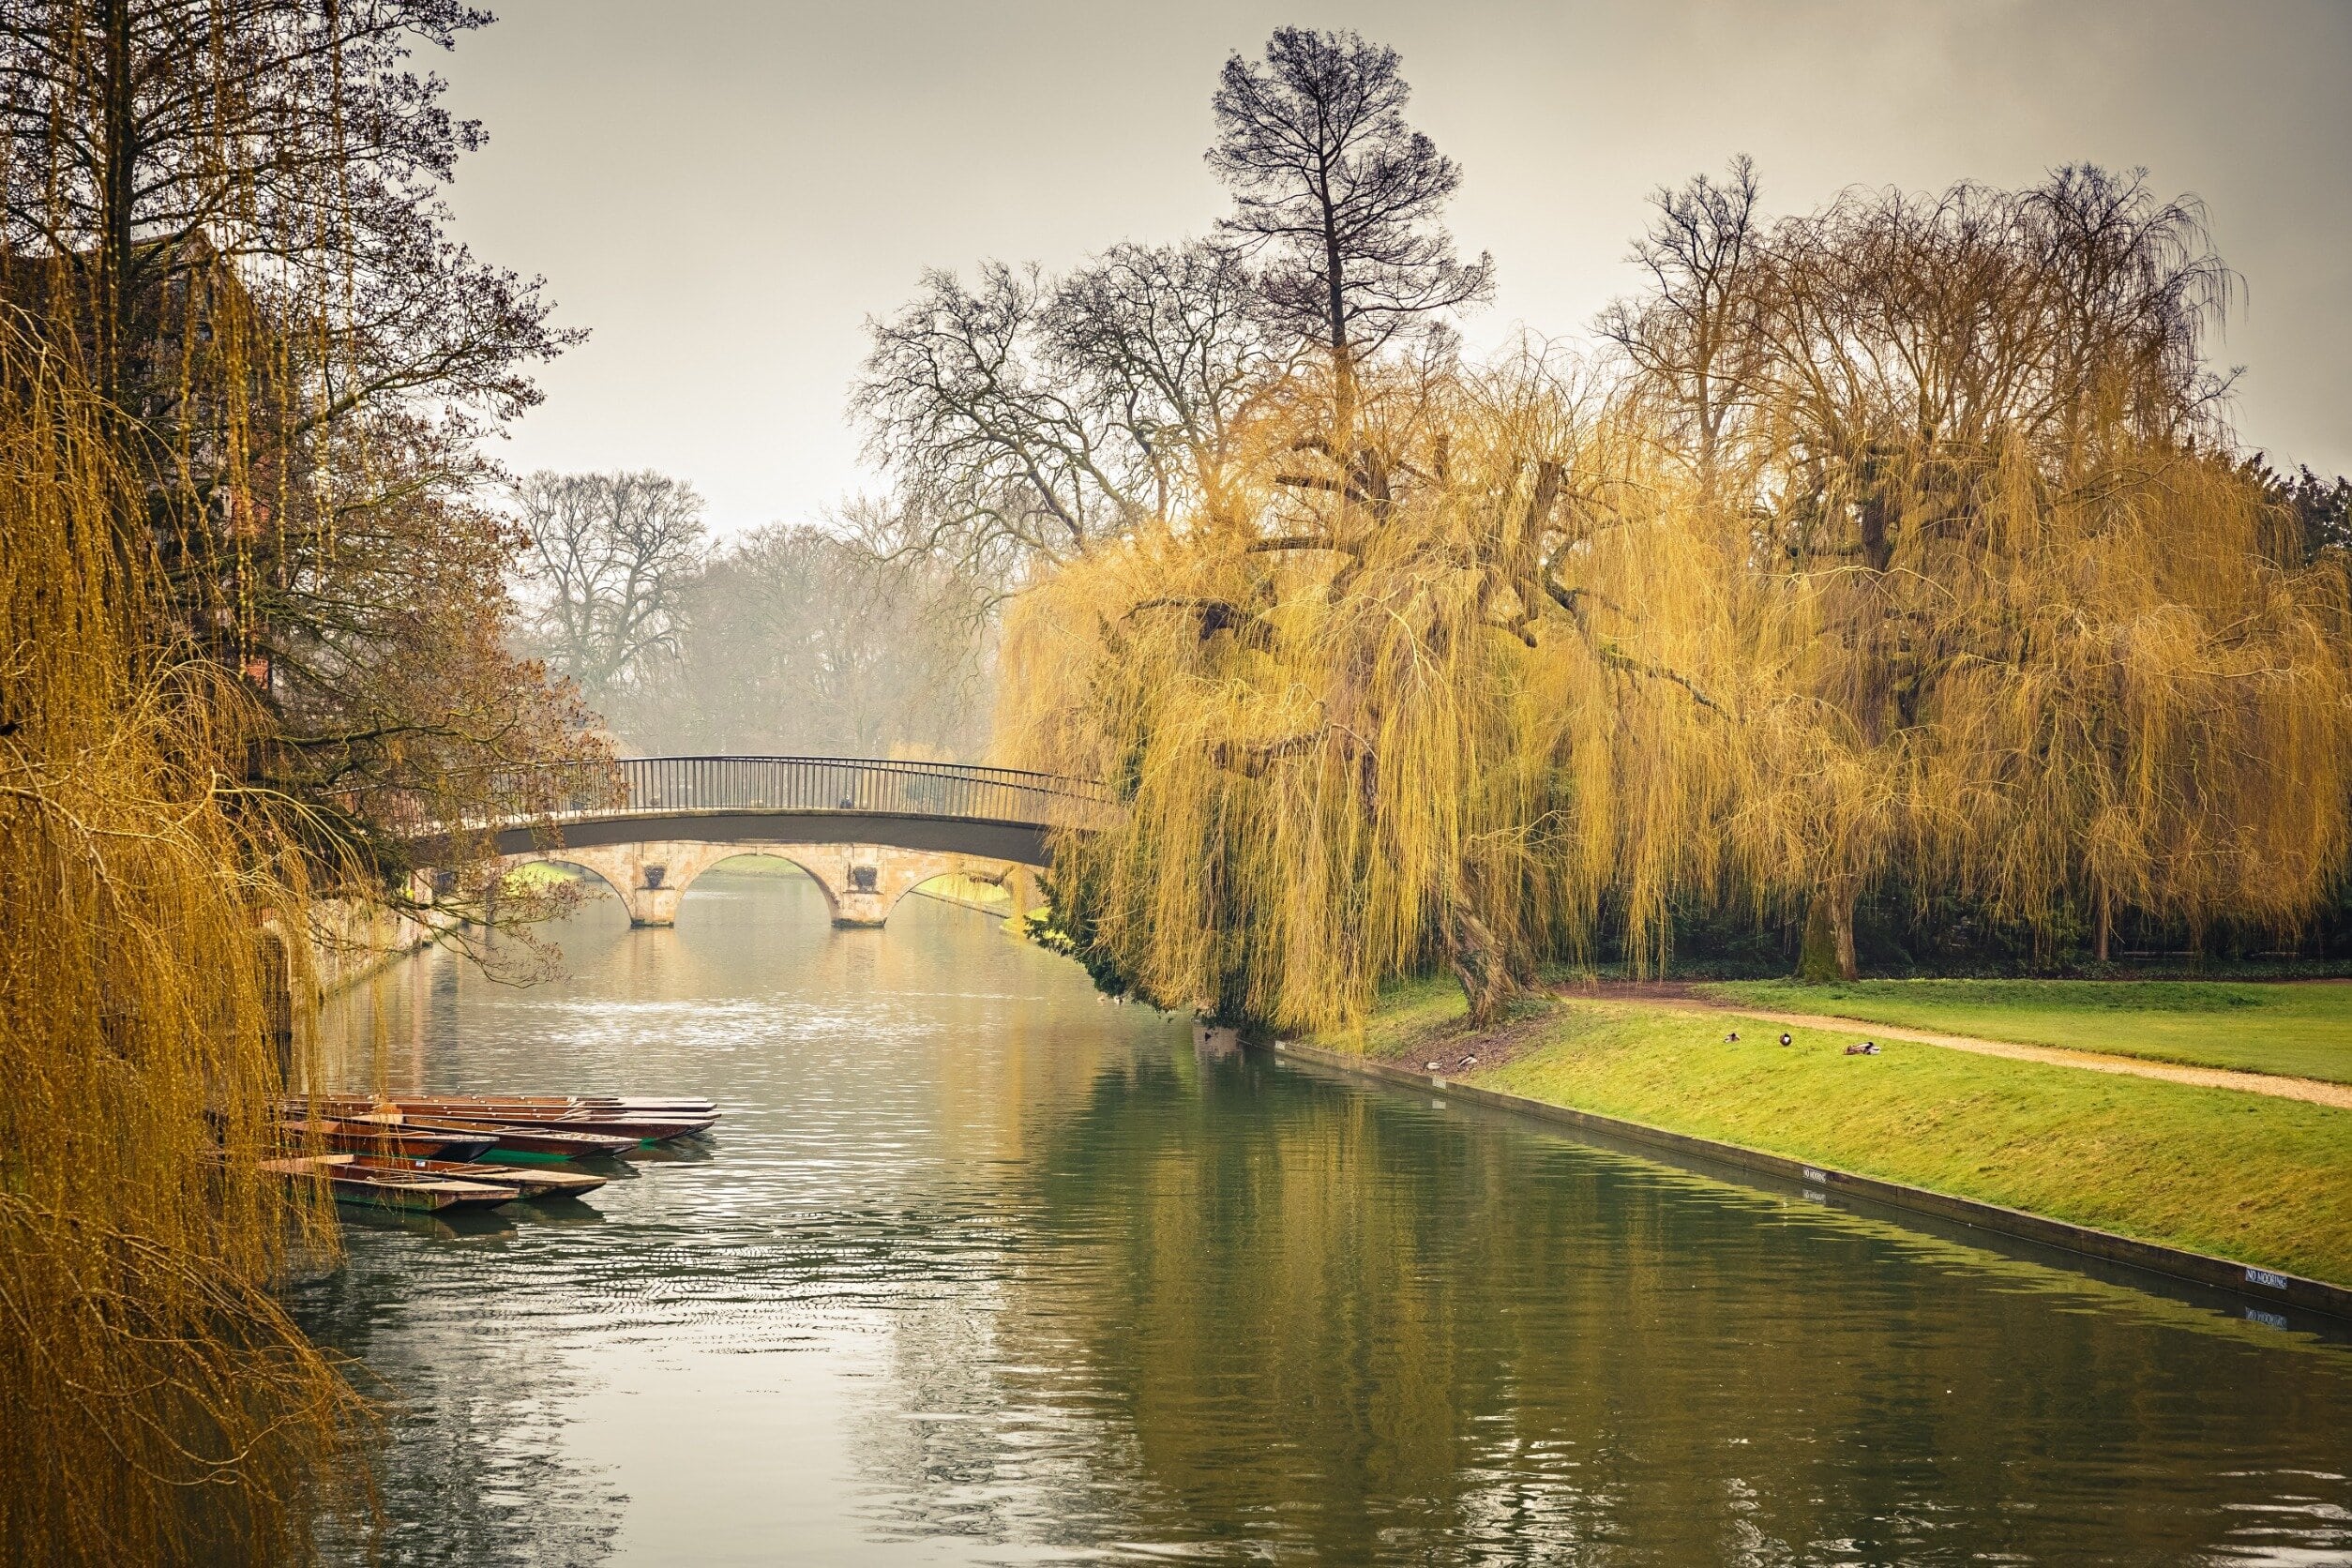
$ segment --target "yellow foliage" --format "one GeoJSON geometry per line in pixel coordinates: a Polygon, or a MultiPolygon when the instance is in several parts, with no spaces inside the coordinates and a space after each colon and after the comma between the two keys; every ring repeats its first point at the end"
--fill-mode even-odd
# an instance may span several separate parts
{"type": "Polygon", "coordinates": [[[1113,831],[1069,837],[1059,853],[1056,907],[1075,913],[1100,952],[1152,997],[1298,1028],[1333,1027],[1360,1014],[1380,980],[1443,957],[1489,1004],[1499,1004],[1538,953],[1588,944],[1606,899],[1622,900],[1627,927],[1655,944],[1675,889],[1711,881],[1721,868],[1702,826],[1725,803],[1697,759],[1718,729],[1698,692],[1715,661],[1703,619],[1726,574],[1715,544],[1661,507],[1562,366],[1526,356],[1485,377],[1364,379],[1366,459],[1340,475],[1297,475],[1260,530],[1215,526],[1151,533],[1068,565],[1021,601],[1007,631],[1008,737],[1024,762],[1108,780],[1126,809],[1113,831]]]}
{"type": "Polygon", "coordinates": [[[151,656],[145,563],[120,557],[118,516],[141,498],[114,469],[95,403],[36,343],[0,328],[0,596],[8,626],[0,716],[0,1559],[30,1564],[295,1560],[306,1555],[311,1509],[334,1500],[359,1410],[342,1377],[293,1325],[274,1295],[293,1245],[332,1244],[313,1196],[264,1171],[279,1093],[287,957],[275,931],[302,929],[300,891],[284,878],[261,809],[234,825],[219,803],[250,704],[204,674],[151,656]]]}
{"type": "Polygon", "coordinates": [[[2346,787],[2352,786],[2352,672],[2345,668],[2343,574],[2334,564],[2299,565],[2257,486],[2237,467],[2194,450],[2131,447],[2085,473],[2046,475],[2013,445],[1985,460],[1966,505],[1943,500],[1940,516],[1896,529],[1884,570],[1838,565],[1758,574],[1753,705],[1742,712],[1745,796],[1728,826],[1746,882],[1787,894],[1838,884],[1847,896],[1900,864],[1916,882],[1940,882],[2044,932],[2074,908],[2128,906],[2202,927],[2224,916],[2289,930],[2327,894],[2344,859],[2346,787]]]}
{"type": "Polygon", "coordinates": [[[1541,957],[1588,958],[1611,935],[1638,968],[1663,965],[1679,905],[1787,910],[1826,892],[1849,915],[1857,892],[1899,868],[1915,887],[1941,882],[2042,930],[2088,904],[2291,927],[2327,892],[2344,861],[2352,727],[2341,574],[2285,551],[2258,486],[2236,467],[2188,445],[2118,441],[2073,467],[1996,436],[1965,454],[1937,443],[1872,493],[1896,510],[1884,560],[1783,556],[1770,505],[1789,474],[1700,475],[1636,398],[1607,397],[1558,361],[1524,355],[1482,373],[1366,378],[1363,449],[1349,464],[1316,460],[1311,414],[1275,440],[1257,520],[1187,519],[1064,565],[1020,598],[1007,626],[1004,737],[1021,764],[1106,779],[1125,810],[1108,830],[1063,836],[1054,905],[1103,966],[1154,1000],[1305,1031],[1358,1020],[1382,979],[1448,963],[1489,1020],[1541,957]]]}

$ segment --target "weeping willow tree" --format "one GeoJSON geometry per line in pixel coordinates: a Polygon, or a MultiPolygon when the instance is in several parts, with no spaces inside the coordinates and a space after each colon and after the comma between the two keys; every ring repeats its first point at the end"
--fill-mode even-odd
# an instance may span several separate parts
{"type": "Polygon", "coordinates": [[[1710,703],[1690,656],[1714,652],[1693,629],[1721,551],[1654,504],[1640,454],[1578,371],[1530,353],[1481,373],[1461,367],[1447,317],[1489,296],[1491,261],[1460,262],[1440,219],[1460,173],[1404,115],[1410,97],[1395,52],[1349,34],[1277,28],[1260,62],[1230,57],[1213,101],[1218,134],[1207,158],[1236,198],[1220,235],[1234,259],[1219,275],[1249,290],[1250,385],[1217,385],[1218,433],[1213,505],[1162,490],[1149,519],[1069,558],[1018,605],[1007,632],[1005,745],[1033,765],[1108,778],[1124,809],[1118,826],[1057,851],[1058,906],[1098,964],[1153,997],[1224,1016],[1315,1028],[1359,1017],[1382,977],[1439,962],[1461,978],[1476,1021],[1497,1019],[1546,952],[1588,947],[1605,902],[1648,941],[1676,886],[1719,875],[1711,835],[1691,830],[1714,806],[1711,785],[1677,783],[1664,760],[1692,755],[1710,703]],[[1659,573],[1689,578],[1681,593],[1655,592],[1659,573]]]}
{"type": "Polygon", "coordinates": [[[8,625],[0,730],[0,1555],[16,1563],[293,1561],[304,1556],[313,1509],[342,1500],[361,1412],[339,1371],[297,1332],[274,1295],[291,1247],[332,1242],[315,1198],[270,1173],[290,957],[280,934],[299,928],[303,898],[265,818],[221,808],[258,714],[204,662],[158,655],[150,639],[156,585],[113,549],[116,516],[138,491],[115,462],[103,411],[53,353],[0,324],[0,591],[8,625]]]}
{"type": "MultiPolygon", "coordinates": [[[[1657,505],[1607,415],[1570,366],[1526,354],[1485,375],[1465,375],[1448,363],[1353,370],[1354,448],[1344,464],[1315,433],[1272,442],[1257,523],[1154,532],[1066,567],[1021,601],[1007,632],[1009,733],[1030,762],[1107,779],[1125,810],[1113,829],[1068,836],[1057,857],[1057,899],[1112,970],[1155,1000],[1294,1028],[1327,1027],[1359,1018],[1380,979],[1441,962],[1461,980],[1479,1022],[1497,1019],[1544,955],[1588,948],[1606,904],[1643,940],[1658,941],[1675,891],[1723,874],[1706,822],[1726,807],[1705,773],[1677,773],[1675,762],[1707,750],[1721,713],[1703,684],[1715,656],[1704,633],[1727,565],[1704,535],[1657,505]]],[[[1287,403],[1314,414],[1311,389],[1287,403]]]]}
{"type": "Polygon", "coordinates": [[[1899,870],[1910,887],[1949,886],[2052,942],[2060,930],[2084,929],[2103,961],[2119,911],[2203,929],[2225,918],[2288,932],[2327,895],[2344,863],[2346,791],[2352,790],[2352,681],[2345,671],[2342,576],[2292,562],[2289,524],[2238,468],[2214,457],[2161,448],[2122,453],[2089,482],[2055,482],[2014,451],[1989,461],[1967,525],[1891,551],[1885,577],[1795,571],[1763,590],[1757,653],[1772,696],[1741,728],[1749,791],[1728,825],[1749,884],[1808,909],[1802,972],[1815,978],[1855,974],[1853,900],[1871,882],[1899,870]]]}
{"type": "MultiPolygon", "coordinates": [[[[475,435],[536,398],[523,369],[561,345],[531,284],[479,264],[446,239],[439,186],[479,132],[440,106],[441,83],[408,61],[489,20],[453,0],[25,0],[0,14],[0,923],[10,958],[0,983],[0,1387],[11,1416],[0,1440],[0,1556],[38,1563],[304,1561],[320,1512],[365,1500],[364,1411],[335,1366],[297,1333],[276,1298],[291,1255],[333,1252],[332,1207],[268,1168],[287,1149],[272,1113],[301,1063],[310,953],[371,911],[425,906],[406,855],[418,822],[509,818],[545,796],[545,761],[581,759],[575,703],[505,648],[505,575],[522,541],[480,502],[475,435]]],[[[481,896],[493,877],[460,843],[439,853],[481,896]]]]}
{"type": "Polygon", "coordinates": [[[1636,364],[1629,392],[1696,492],[1753,550],[1750,616],[1735,635],[1763,682],[1741,720],[1743,799],[1727,826],[1750,888],[1806,907],[1805,973],[1853,976],[1857,897],[1898,869],[1913,890],[1949,886],[2040,935],[2088,923],[2103,958],[2118,905],[2199,928],[2225,916],[2286,928],[2323,897],[2343,860],[2345,788],[2352,761],[2338,575],[2305,565],[2282,514],[2231,459],[2202,344],[2232,288],[2193,204],[2158,202],[2141,182],[2073,168],[2029,190],[1851,194],[1811,217],[1761,226],[1744,165],[1728,181],[1667,195],[1643,250],[1660,288],[1609,323],[1636,364]]]}

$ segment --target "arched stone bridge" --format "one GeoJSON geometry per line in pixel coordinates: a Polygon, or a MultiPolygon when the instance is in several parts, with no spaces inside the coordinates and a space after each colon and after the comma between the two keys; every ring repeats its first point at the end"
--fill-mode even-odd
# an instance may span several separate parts
{"type": "Polygon", "coordinates": [[[617,765],[624,793],[612,804],[609,787],[525,822],[496,828],[495,852],[510,865],[555,861],[593,872],[621,895],[636,926],[671,926],[686,890],[708,867],[742,853],[769,854],[796,863],[822,887],[837,927],[880,927],[907,892],[940,876],[957,874],[1001,885],[1049,865],[1054,829],[1096,825],[1108,808],[1101,789],[1085,781],[1021,771],[957,764],[827,758],[670,757],[625,760],[617,765]]]}

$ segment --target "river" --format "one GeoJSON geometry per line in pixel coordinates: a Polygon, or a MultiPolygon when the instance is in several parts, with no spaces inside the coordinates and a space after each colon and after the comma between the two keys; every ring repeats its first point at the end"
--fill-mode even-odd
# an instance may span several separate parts
{"type": "Polygon", "coordinates": [[[430,1218],[354,1222],[345,1269],[300,1289],[304,1321],[399,1391],[381,1463],[387,1561],[405,1564],[1522,1563],[2341,1563],[2352,1558],[2352,1350],[2338,1339],[1571,1139],[1555,1130],[1245,1055],[1199,1056],[1184,1020],[1101,1001],[1074,964],[1014,942],[981,913],[916,897],[881,931],[833,931],[815,884],[740,861],[696,882],[674,930],[633,930],[609,896],[562,923],[565,978],[517,989],[429,952],[345,994],[329,1013],[330,1059],[349,1081],[443,1090],[557,1087],[712,1096],[728,1115],[705,1141],[637,1159],[586,1201],[449,1224],[430,1218]]]}

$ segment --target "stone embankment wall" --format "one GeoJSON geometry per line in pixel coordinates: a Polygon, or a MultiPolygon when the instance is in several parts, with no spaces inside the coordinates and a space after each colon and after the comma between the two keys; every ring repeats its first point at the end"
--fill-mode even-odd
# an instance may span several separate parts
{"type": "Polygon", "coordinates": [[[320,902],[310,912],[309,965],[315,993],[322,999],[356,983],[429,943],[432,933],[422,922],[403,913],[339,899],[320,902]]]}

